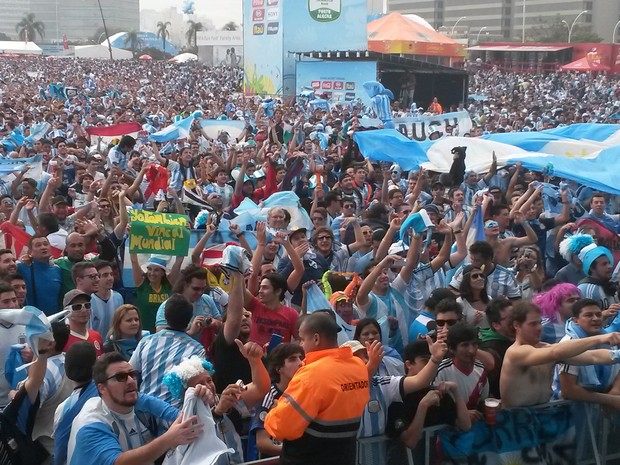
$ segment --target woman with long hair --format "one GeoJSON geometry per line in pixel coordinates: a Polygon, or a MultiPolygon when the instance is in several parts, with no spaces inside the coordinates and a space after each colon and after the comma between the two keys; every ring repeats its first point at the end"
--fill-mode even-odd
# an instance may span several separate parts
{"type": "Polygon", "coordinates": [[[116,309],[112,320],[112,324],[107,336],[107,340],[104,344],[104,352],[119,352],[126,360],[130,359],[142,335],[142,327],[140,318],[140,314],[136,306],[129,304],[123,304],[116,309]]]}
{"type": "Polygon", "coordinates": [[[520,248],[517,255],[515,273],[515,279],[521,290],[522,300],[530,300],[535,293],[540,291],[545,277],[544,266],[542,259],[542,255],[538,247],[530,245],[526,246],[520,248]]]}
{"type": "MultiPolygon", "coordinates": [[[[353,338],[364,345],[369,344],[376,340],[382,342],[382,337],[381,328],[377,320],[373,318],[363,318],[357,323],[353,338]]],[[[376,374],[379,376],[402,376],[404,373],[404,367],[402,359],[396,350],[384,344],[383,346],[385,354],[376,374]]]]}
{"type": "Polygon", "coordinates": [[[486,315],[485,311],[490,300],[486,290],[487,282],[487,278],[482,269],[469,265],[463,269],[463,279],[460,286],[460,297],[456,300],[462,307],[463,311],[463,315],[467,323],[471,324],[483,329],[489,328],[489,324],[486,315]]]}
{"type": "Polygon", "coordinates": [[[566,321],[572,317],[572,307],[574,303],[581,299],[581,293],[576,285],[568,283],[560,283],[545,292],[535,295],[532,300],[533,303],[539,306],[543,320],[543,330],[541,340],[548,343],[558,343],[565,334],[565,329],[566,321]]]}

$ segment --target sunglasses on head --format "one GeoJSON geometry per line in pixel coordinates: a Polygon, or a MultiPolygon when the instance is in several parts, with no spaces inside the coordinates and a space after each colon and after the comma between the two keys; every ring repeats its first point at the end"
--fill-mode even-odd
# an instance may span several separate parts
{"type": "Polygon", "coordinates": [[[446,325],[450,326],[448,327],[455,325],[458,321],[457,319],[453,319],[441,320],[437,319],[439,320],[435,320],[437,326],[442,327],[446,325]]]}
{"type": "Polygon", "coordinates": [[[128,379],[128,377],[132,377],[135,381],[136,380],[139,373],[137,371],[133,370],[134,371],[117,373],[105,379],[107,380],[104,381],[108,381],[114,378],[117,382],[122,383],[126,382],[128,379]]]}

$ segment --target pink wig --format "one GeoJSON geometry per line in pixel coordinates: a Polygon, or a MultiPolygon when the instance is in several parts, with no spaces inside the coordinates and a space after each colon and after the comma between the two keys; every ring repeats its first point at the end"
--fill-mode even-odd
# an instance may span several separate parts
{"type": "Polygon", "coordinates": [[[556,285],[547,291],[536,295],[532,298],[532,302],[540,307],[542,316],[550,319],[554,321],[557,319],[557,313],[563,301],[567,298],[575,294],[582,296],[577,286],[569,283],[562,283],[556,285]]]}

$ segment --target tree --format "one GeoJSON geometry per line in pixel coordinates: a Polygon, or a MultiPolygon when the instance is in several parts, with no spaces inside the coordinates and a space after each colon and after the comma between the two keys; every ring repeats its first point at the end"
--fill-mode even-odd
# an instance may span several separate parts
{"type": "Polygon", "coordinates": [[[195,22],[191,20],[188,21],[189,27],[186,33],[186,37],[188,44],[190,48],[197,48],[197,32],[204,30],[204,27],[201,22],[195,22]]]}
{"type": "Polygon", "coordinates": [[[236,31],[240,28],[239,27],[234,21],[231,21],[227,23],[222,27],[223,32],[224,31],[236,31]]]}
{"type": "MultiPolygon", "coordinates": [[[[529,30],[527,35],[527,39],[535,42],[556,43],[567,42],[571,22],[563,19],[558,13],[552,21],[545,20],[540,17],[536,20],[536,25],[529,30]]],[[[580,24],[575,24],[571,37],[571,42],[577,43],[582,42],[601,42],[602,38],[592,31],[591,26],[580,24]]]]}
{"type": "Polygon", "coordinates": [[[27,41],[33,41],[37,34],[43,39],[45,32],[45,25],[41,21],[37,21],[34,13],[27,13],[16,26],[16,31],[20,40],[27,41]]]}
{"type": "Polygon", "coordinates": [[[165,22],[159,21],[157,24],[157,36],[162,38],[162,41],[163,51],[165,55],[166,39],[169,38],[170,34],[167,28],[172,24],[169,21],[165,22]]]}
{"type": "Polygon", "coordinates": [[[0,33],[0,41],[10,41],[12,40],[11,37],[4,33],[0,33]]]}
{"type": "Polygon", "coordinates": [[[124,41],[124,46],[128,48],[132,51],[134,58],[136,57],[138,52],[144,44],[139,35],[138,31],[134,30],[127,32],[124,41]]]}

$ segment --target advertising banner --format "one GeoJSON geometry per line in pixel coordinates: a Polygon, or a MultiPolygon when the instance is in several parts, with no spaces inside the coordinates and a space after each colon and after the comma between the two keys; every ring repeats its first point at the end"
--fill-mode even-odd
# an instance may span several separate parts
{"type": "Polygon", "coordinates": [[[189,248],[190,231],[187,227],[188,220],[186,216],[177,214],[160,213],[134,209],[129,212],[131,222],[130,237],[130,252],[135,253],[149,253],[176,256],[186,256],[188,252],[189,248]]]}
{"type": "Polygon", "coordinates": [[[377,67],[376,62],[344,62],[328,61],[324,62],[308,61],[299,61],[297,65],[296,79],[297,95],[301,92],[303,87],[312,87],[317,97],[324,98],[332,103],[352,102],[360,97],[366,106],[370,104],[370,100],[363,87],[364,82],[376,80],[377,67]]]}
{"type": "Polygon", "coordinates": [[[244,72],[244,93],[250,95],[274,96],[282,94],[283,78],[283,33],[281,11],[283,0],[244,0],[244,58],[243,62],[244,72]]]}

